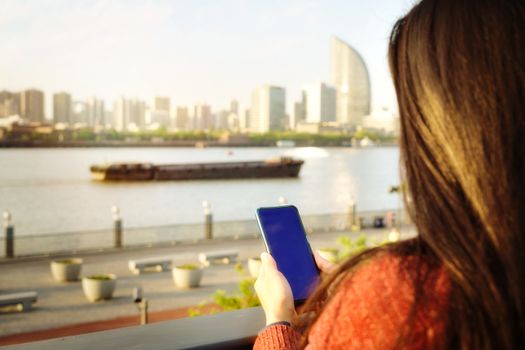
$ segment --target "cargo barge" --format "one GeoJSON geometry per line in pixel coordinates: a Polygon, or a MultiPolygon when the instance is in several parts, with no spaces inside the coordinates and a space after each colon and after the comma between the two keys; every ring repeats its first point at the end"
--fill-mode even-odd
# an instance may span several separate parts
{"type": "Polygon", "coordinates": [[[221,179],[266,178],[277,178],[298,177],[302,165],[305,161],[286,157],[262,161],[228,162],[175,164],[157,165],[149,163],[114,163],[102,165],[94,165],[90,167],[91,174],[93,180],[102,181],[155,181],[178,180],[198,180],[221,179]]]}

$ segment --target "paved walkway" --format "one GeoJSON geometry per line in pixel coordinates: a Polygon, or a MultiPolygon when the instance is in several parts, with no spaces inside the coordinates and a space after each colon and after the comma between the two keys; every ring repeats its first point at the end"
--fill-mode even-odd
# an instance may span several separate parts
{"type": "MultiPolygon", "coordinates": [[[[247,258],[258,255],[265,249],[261,238],[234,240],[216,240],[191,244],[182,244],[174,246],[80,255],[84,260],[82,275],[113,273],[119,277],[113,300],[91,303],[84,297],[80,282],[58,283],[52,279],[49,266],[50,259],[0,261],[0,293],[34,290],[38,292],[38,300],[32,311],[24,312],[0,309],[0,345],[4,336],[70,326],[126,317],[138,317],[137,307],[132,301],[132,291],[134,287],[141,286],[145,297],[149,302],[149,309],[153,314],[172,310],[173,317],[178,317],[182,308],[196,305],[202,302],[211,302],[211,296],[216,289],[223,289],[230,292],[236,289],[238,281],[242,278],[235,270],[234,264],[224,265],[213,265],[205,269],[201,287],[189,290],[180,290],[175,287],[170,272],[154,272],[135,275],[128,270],[127,260],[157,256],[176,255],[175,264],[197,262],[197,253],[217,250],[232,249],[238,250],[240,261],[246,267],[247,258]]],[[[313,249],[336,245],[336,238],[343,233],[314,233],[309,239],[313,249]]],[[[365,233],[372,239],[385,239],[387,230],[370,230],[365,233]]],[[[403,237],[414,235],[410,230],[403,233],[403,237]]]]}

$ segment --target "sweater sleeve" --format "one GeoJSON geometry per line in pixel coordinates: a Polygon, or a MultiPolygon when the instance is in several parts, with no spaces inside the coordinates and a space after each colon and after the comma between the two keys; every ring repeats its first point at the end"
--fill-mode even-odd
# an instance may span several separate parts
{"type": "Polygon", "coordinates": [[[280,324],[276,324],[265,328],[258,336],[254,345],[254,350],[277,349],[297,349],[300,335],[293,327],[285,325],[280,324]]]}

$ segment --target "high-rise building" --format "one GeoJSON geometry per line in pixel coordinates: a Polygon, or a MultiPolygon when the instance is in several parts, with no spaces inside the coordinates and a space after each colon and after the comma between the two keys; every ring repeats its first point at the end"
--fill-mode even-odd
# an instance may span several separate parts
{"type": "Polygon", "coordinates": [[[5,91],[0,91],[0,118],[3,118],[15,115],[20,115],[20,94],[7,91],[3,90],[5,91]]]}
{"type": "Polygon", "coordinates": [[[114,102],[113,109],[113,125],[117,131],[136,131],[144,127],[145,125],[146,107],[145,102],[138,99],[128,99],[121,97],[114,102]]]}
{"type": "Polygon", "coordinates": [[[106,127],[107,121],[104,114],[106,114],[104,101],[95,97],[91,97],[87,102],[86,107],[86,119],[88,125],[92,127],[106,127]]]}
{"type": "Polygon", "coordinates": [[[286,94],[284,88],[280,87],[266,85],[255,89],[252,93],[250,117],[249,127],[252,132],[266,132],[276,130],[281,130],[285,129],[286,119],[286,94]]]}
{"type": "Polygon", "coordinates": [[[64,92],[60,92],[53,95],[53,119],[54,123],[60,123],[69,124],[73,121],[71,119],[72,111],[72,103],[71,94],[64,92]]]}
{"type": "Polygon", "coordinates": [[[77,101],[72,101],[72,114],[70,122],[72,124],[80,124],[83,126],[87,126],[88,124],[88,107],[86,102],[85,101],[75,100],[77,101]]]}
{"type": "Polygon", "coordinates": [[[370,113],[371,94],[369,75],[365,62],[358,52],[349,45],[336,37],[331,37],[331,83],[336,89],[336,118],[339,123],[352,127],[356,127],[362,124],[362,118],[370,113]]]}
{"type": "Polygon", "coordinates": [[[150,123],[150,126],[154,126],[159,127],[168,128],[171,126],[170,115],[168,112],[164,111],[153,110],[149,109],[146,113],[146,124],[150,123]]]}
{"type": "Polygon", "coordinates": [[[233,113],[238,114],[239,110],[239,104],[237,100],[232,100],[230,103],[230,112],[233,113]]]}
{"type": "Polygon", "coordinates": [[[104,114],[104,127],[107,128],[115,128],[113,115],[113,110],[111,110],[105,109],[104,114]]]}
{"type": "Polygon", "coordinates": [[[291,124],[292,129],[295,129],[298,123],[304,122],[306,119],[306,112],[307,96],[305,91],[301,91],[301,100],[299,101],[294,103],[293,119],[292,126],[291,124]]]}
{"type": "Polygon", "coordinates": [[[188,109],[187,107],[177,107],[176,114],[175,123],[175,127],[179,130],[188,130],[190,127],[190,122],[189,118],[188,109]]]}
{"type": "Polygon", "coordinates": [[[235,113],[231,112],[228,114],[227,121],[227,125],[226,129],[232,131],[236,132],[240,132],[241,129],[240,124],[240,119],[238,115],[235,113]]]}
{"type": "Polygon", "coordinates": [[[310,85],[305,88],[306,99],[305,118],[307,123],[316,123],[336,120],[336,89],[321,82],[318,82],[310,85]]]}
{"type": "Polygon", "coordinates": [[[20,116],[27,121],[34,122],[38,122],[42,123],[45,121],[44,112],[44,94],[42,91],[34,89],[30,89],[24,91],[20,93],[20,116]]]}
{"type": "Polygon", "coordinates": [[[131,99],[130,118],[131,123],[133,123],[136,128],[140,129],[144,127],[145,125],[146,106],[145,102],[136,98],[132,100],[131,99]]]}
{"type": "Polygon", "coordinates": [[[130,123],[131,107],[131,101],[124,98],[125,97],[120,97],[114,102],[113,107],[113,125],[116,131],[127,131],[130,123]]]}
{"type": "Polygon", "coordinates": [[[149,110],[150,119],[149,117],[151,123],[160,125],[167,128],[167,127],[171,126],[170,119],[170,97],[155,97],[154,99],[153,110],[149,110]]]}
{"type": "Polygon", "coordinates": [[[240,117],[240,127],[241,131],[246,131],[250,130],[250,108],[246,108],[242,117],[240,117]]]}
{"type": "Polygon", "coordinates": [[[170,111],[170,98],[168,97],[155,97],[154,102],[154,110],[157,111],[164,111],[169,113],[170,111]]]}
{"type": "Polygon", "coordinates": [[[395,115],[390,111],[386,108],[382,108],[384,109],[374,111],[372,114],[363,118],[363,128],[369,130],[376,131],[397,136],[399,136],[400,128],[400,122],[399,117],[395,115]]]}
{"type": "Polygon", "coordinates": [[[211,106],[206,104],[200,103],[202,104],[196,104],[194,107],[193,121],[194,129],[201,130],[209,130],[214,128],[214,118],[211,111],[211,106]]]}
{"type": "Polygon", "coordinates": [[[233,114],[229,111],[225,110],[221,110],[216,113],[215,128],[221,130],[228,130],[229,128],[229,123],[228,125],[230,113],[231,114],[233,114]]]}

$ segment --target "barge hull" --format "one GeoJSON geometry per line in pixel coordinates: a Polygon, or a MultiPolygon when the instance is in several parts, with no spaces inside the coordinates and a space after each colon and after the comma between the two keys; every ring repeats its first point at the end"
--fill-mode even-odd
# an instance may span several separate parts
{"type": "Polygon", "coordinates": [[[164,181],[167,180],[196,180],[219,179],[231,179],[254,178],[276,178],[297,177],[299,173],[301,165],[290,164],[288,165],[264,166],[242,166],[220,167],[216,167],[205,165],[198,167],[194,167],[174,170],[167,167],[160,167],[155,174],[154,180],[164,181]]]}
{"type": "Polygon", "coordinates": [[[298,177],[303,161],[284,158],[278,161],[264,161],[242,162],[189,164],[156,165],[148,164],[113,164],[105,166],[91,166],[92,179],[100,181],[159,181],[192,180],[231,179],[256,178],[289,178],[298,177]]]}

